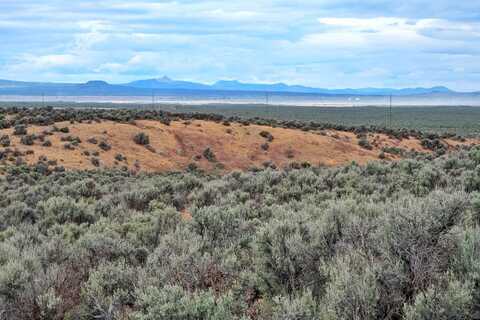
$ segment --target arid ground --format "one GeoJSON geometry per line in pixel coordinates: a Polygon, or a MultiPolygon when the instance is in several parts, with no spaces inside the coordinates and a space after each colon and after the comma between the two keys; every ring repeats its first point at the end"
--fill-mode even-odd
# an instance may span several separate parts
{"type": "MultiPolygon", "coordinates": [[[[93,154],[100,160],[100,167],[126,167],[130,169],[152,172],[183,170],[190,164],[194,163],[197,167],[208,170],[229,171],[237,169],[245,170],[255,166],[260,168],[267,163],[280,167],[284,167],[293,162],[328,166],[341,165],[354,161],[361,164],[381,158],[390,159],[398,159],[398,155],[388,154],[381,155],[383,147],[395,147],[408,151],[428,152],[416,138],[398,140],[382,134],[373,133],[367,134],[371,150],[361,147],[355,134],[350,132],[327,130],[313,132],[256,125],[244,125],[237,123],[226,124],[208,121],[173,121],[169,126],[157,121],[139,120],[131,123],[120,123],[108,121],[72,124],[68,122],[56,123],[57,127],[69,127],[69,133],[53,132],[47,137],[53,144],[49,147],[45,147],[37,140],[31,145],[25,145],[20,142],[20,136],[12,135],[13,129],[0,130],[0,134],[8,134],[11,140],[10,149],[16,149],[24,153],[24,160],[30,164],[36,163],[41,156],[45,156],[50,160],[55,160],[67,169],[91,169],[95,167],[91,160],[93,154]],[[141,132],[148,134],[151,147],[136,144],[132,137],[141,132]],[[78,137],[81,142],[71,148],[65,148],[69,135],[72,139],[78,137]],[[203,154],[208,147],[213,153],[215,160],[207,160],[203,154]],[[103,141],[112,148],[103,151],[98,145],[103,141]],[[271,141],[260,135],[261,131],[270,133],[272,137],[271,141]],[[121,154],[126,160],[116,160],[121,154]],[[96,140],[96,144],[89,142],[92,137],[96,140]]],[[[51,131],[52,127],[36,126],[28,126],[28,133],[38,135],[46,131],[51,131]]],[[[453,140],[442,140],[452,148],[461,143],[453,140]]],[[[463,144],[477,143],[472,139],[467,139],[463,144]]]]}

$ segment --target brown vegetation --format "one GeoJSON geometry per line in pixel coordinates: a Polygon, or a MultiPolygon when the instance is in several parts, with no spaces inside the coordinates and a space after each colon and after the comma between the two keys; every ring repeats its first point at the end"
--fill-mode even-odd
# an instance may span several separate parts
{"type": "MultiPolygon", "coordinates": [[[[16,149],[24,155],[23,160],[30,164],[35,164],[39,156],[43,155],[68,169],[93,169],[97,166],[90,160],[89,154],[97,155],[101,167],[124,167],[135,170],[158,171],[183,170],[194,162],[199,168],[209,170],[221,168],[228,171],[239,169],[244,170],[254,167],[261,167],[267,162],[279,167],[285,167],[294,162],[315,165],[340,165],[355,161],[361,164],[382,158],[391,159],[399,159],[399,154],[387,153],[380,155],[385,148],[392,147],[407,151],[428,152],[417,138],[398,140],[379,133],[369,134],[362,138],[369,142],[371,149],[366,149],[359,145],[359,138],[352,132],[329,130],[307,132],[300,130],[254,125],[245,126],[239,123],[230,123],[227,135],[224,124],[211,121],[195,120],[189,122],[173,121],[168,125],[152,120],[138,120],[133,123],[123,123],[108,121],[71,124],[67,122],[56,123],[55,127],[50,126],[29,126],[27,130],[29,135],[40,135],[44,132],[52,132],[47,141],[52,142],[50,147],[38,140],[33,141],[33,145],[26,145],[21,141],[22,137],[13,134],[14,128],[0,130],[0,135],[10,135],[10,149],[16,149]],[[149,137],[149,148],[135,143],[135,137],[142,133],[149,137]],[[215,156],[215,161],[210,161],[204,157],[200,157],[208,147],[215,156]],[[75,136],[74,146],[66,149],[64,141],[69,141],[75,136]],[[127,159],[119,163],[118,154],[123,155],[127,159]],[[263,147],[268,140],[268,148],[263,147]],[[27,154],[30,149],[33,153],[27,154]]],[[[450,149],[462,144],[477,143],[473,139],[462,142],[450,140],[443,140],[450,149]]]]}

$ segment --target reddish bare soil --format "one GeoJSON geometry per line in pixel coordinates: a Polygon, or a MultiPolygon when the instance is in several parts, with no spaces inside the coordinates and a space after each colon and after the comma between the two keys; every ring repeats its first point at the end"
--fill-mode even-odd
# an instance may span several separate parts
{"type": "MultiPolygon", "coordinates": [[[[358,146],[358,140],[353,133],[336,131],[306,132],[299,130],[253,125],[246,126],[236,123],[226,126],[220,123],[204,121],[193,121],[189,123],[174,121],[168,126],[156,121],[143,120],[130,124],[105,121],[98,123],[56,123],[58,127],[69,127],[69,134],[57,132],[46,138],[52,141],[52,147],[43,147],[37,139],[32,147],[20,144],[20,137],[12,135],[13,129],[0,130],[0,134],[10,134],[11,144],[10,148],[22,151],[33,150],[33,154],[25,155],[24,159],[30,164],[35,164],[40,156],[45,156],[50,160],[55,160],[67,169],[92,169],[96,167],[91,163],[91,156],[84,155],[84,151],[99,151],[100,167],[120,167],[125,166],[131,169],[153,172],[160,171],[182,170],[194,162],[198,167],[209,170],[228,171],[237,169],[244,170],[254,166],[261,167],[264,162],[270,161],[280,168],[294,162],[308,162],[313,165],[339,165],[355,161],[360,164],[379,159],[382,147],[394,146],[408,150],[413,149],[418,151],[429,152],[421,146],[419,139],[396,140],[382,134],[370,134],[368,138],[373,147],[371,151],[358,146]],[[81,143],[73,150],[64,149],[65,142],[61,141],[61,136],[79,136],[81,143]],[[134,135],[143,131],[149,136],[152,149],[136,144],[133,140],[134,135]],[[100,141],[105,141],[113,147],[108,151],[101,150],[98,145],[92,144],[87,141],[91,136],[100,141]],[[259,135],[261,131],[269,131],[273,136],[273,142],[268,142],[269,148],[265,151],[260,146],[268,141],[259,135]],[[218,161],[210,162],[201,155],[206,148],[210,148],[218,161]],[[115,154],[126,155],[127,161],[115,161],[115,154]]],[[[39,134],[50,127],[33,126],[28,128],[28,133],[39,134]]],[[[453,147],[459,143],[455,141],[444,141],[453,147]]],[[[477,143],[469,139],[466,144],[477,143]]],[[[397,157],[387,155],[391,160],[397,157]]]]}

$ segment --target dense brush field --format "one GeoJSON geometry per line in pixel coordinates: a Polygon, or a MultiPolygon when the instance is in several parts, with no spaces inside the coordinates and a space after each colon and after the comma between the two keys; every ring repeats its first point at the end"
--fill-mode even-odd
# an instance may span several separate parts
{"type": "Polygon", "coordinates": [[[60,172],[44,175],[24,166],[10,166],[0,182],[0,319],[7,319],[315,319],[476,319],[480,310],[480,182],[480,149],[473,148],[468,152],[464,151],[430,160],[410,159],[397,162],[375,162],[365,166],[351,165],[334,168],[313,168],[278,171],[269,169],[252,173],[233,172],[223,177],[192,173],[133,175],[127,172],[101,170],[60,172]]]}
{"type": "MultiPolygon", "coordinates": [[[[480,312],[480,147],[465,145],[455,149],[447,148],[442,139],[466,140],[459,136],[426,134],[416,130],[373,127],[351,127],[308,122],[229,118],[209,114],[180,114],[143,110],[119,110],[13,109],[2,112],[0,124],[4,130],[13,130],[13,137],[30,147],[53,135],[33,135],[27,132],[35,125],[50,126],[62,121],[73,125],[113,121],[124,124],[139,120],[159,121],[166,126],[175,121],[211,121],[226,124],[232,122],[246,126],[262,125],[304,132],[336,129],[362,136],[373,133],[407,141],[415,136],[431,153],[412,153],[397,161],[378,160],[364,165],[353,163],[335,167],[308,165],[214,173],[190,166],[185,171],[157,173],[99,167],[95,170],[68,170],[41,157],[35,165],[4,159],[0,162],[0,320],[64,320],[263,319],[356,319],[479,319],[480,312]]],[[[15,150],[5,153],[11,142],[9,136],[2,136],[3,156],[14,157],[15,150]]],[[[149,143],[146,135],[136,135],[135,142],[142,145],[149,143]]],[[[56,128],[55,135],[69,129],[56,128]]]]}
{"type": "Polygon", "coordinates": [[[426,106],[393,106],[390,118],[389,107],[362,106],[352,107],[313,107],[291,106],[259,105],[219,105],[189,106],[157,106],[166,110],[189,112],[209,112],[221,114],[228,116],[236,116],[248,118],[258,117],[285,120],[314,121],[350,126],[385,126],[395,128],[406,128],[439,133],[448,132],[463,135],[480,134],[480,125],[478,121],[480,117],[480,108],[465,106],[440,106],[436,107],[426,106]]]}

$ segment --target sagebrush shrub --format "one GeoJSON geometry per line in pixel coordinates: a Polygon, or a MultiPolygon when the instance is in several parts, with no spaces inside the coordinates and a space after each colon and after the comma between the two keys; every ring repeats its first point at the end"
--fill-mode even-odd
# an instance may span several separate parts
{"type": "MultiPolygon", "coordinates": [[[[0,183],[0,318],[16,319],[250,319],[474,319],[480,308],[480,263],[479,210],[480,171],[474,154],[466,150],[438,158],[417,155],[409,160],[375,162],[365,165],[352,164],[338,167],[308,167],[299,161],[294,165],[295,169],[273,170],[271,162],[250,172],[234,172],[220,176],[199,171],[145,174],[116,169],[106,169],[67,171],[39,154],[39,163],[33,166],[4,164],[0,183]]],[[[6,148],[2,150],[2,160],[23,158],[26,151],[6,148]]],[[[116,113],[127,121],[128,114],[116,113]]]]}
{"type": "Polygon", "coordinates": [[[23,135],[27,134],[27,127],[24,125],[16,125],[14,128],[13,134],[16,135],[23,135]]]}
{"type": "Polygon", "coordinates": [[[211,148],[206,148],[203,152],[203,157],[209,161],[210,162],[215,162],[217,160],[215,155],[211,148]]]}
{"type": "Polygon", "coordinates": [[[133,139],[136,144],[143,145],[148,145],[150,144],[150,140],[149,136],[145,133],[143,132],[139,132],[141,133],[136,134],[133,139]]]}

